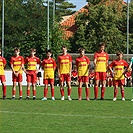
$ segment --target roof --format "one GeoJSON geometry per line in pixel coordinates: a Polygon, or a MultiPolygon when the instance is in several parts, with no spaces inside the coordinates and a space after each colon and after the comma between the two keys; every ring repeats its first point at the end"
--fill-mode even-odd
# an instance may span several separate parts
{"type": "Polygon", "coordinates": [[[87,5],[86,5],[83,7],[78,11],[71,15],[65,16],[63,18],[61,22],[61,27],[62,25],[63,29],[65,32],[66,37],[65,38],[67,39],[73,35],[76,31],[77,30],[77,26],[75,24],[75,19],[78,14],[82,12],[88,12],[88,10],[86,8],[87,5]]]}

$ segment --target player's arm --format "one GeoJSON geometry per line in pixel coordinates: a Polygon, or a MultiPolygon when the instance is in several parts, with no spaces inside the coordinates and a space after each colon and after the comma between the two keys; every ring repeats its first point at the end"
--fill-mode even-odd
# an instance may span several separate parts
{"type": "Polygon", "coordinates": [[[58,66],[57,64],[58,68],[58,77],[60,77],[60,58],[58,56],[58,66]]]}
{"type": "Polygon", "coordinates": [[[126,73],[129,67],[129,65],[125,60],[124,62],[124,66],[126,67],[123,72],[123,75],[126,75],[126,73]]]}
{"type": "Polygon", "coordinates": [[[53,61],[54,65],[53,63],[54,69],[55,72],[56,68],[56,63],[54,59],[53,61]]]}
{"type": "Polygon", "coordinates": [[[108,66],[110,67],[108,67],[111,73],[114,74],[115,74],[113,70],[113,62],[108,66]]]}
{"type": "Polygon", "coordinates": [[[13,59],[11,57],[10,62],[10,64],[12,72],[15,74],[15,71],[13,65],[13,59]]]}
{"type": "Polygon", "coordinates": [[[6,66],[6,59],[4,57],[3,64],[4,70],[6,66]]]}
{"type": "Polygon", "coordinates": [[[72,57],[70,55],[69,59],[70,63],[69,64],[69,73],[71,77],[72,65],[72,57]]]}
{"type": "Polygon", "coordinates": [[[24,59],[24,64],[22,66],[22,69],[26,74],[27,72],[24,65],[25,64],[29,63],[28,62],[27,58],[24,59]]]}

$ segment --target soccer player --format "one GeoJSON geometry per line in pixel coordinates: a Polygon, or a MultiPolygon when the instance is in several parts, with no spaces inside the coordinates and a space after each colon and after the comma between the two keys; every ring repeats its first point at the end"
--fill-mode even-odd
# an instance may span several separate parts
{"type": "Polygon", "coordinates": [[[94,93],[95,97],[94,100],[97,100],[98,98],[98,89],[99,81],[101,81],[101,86],[102,84],[101,91],[101,100],[104,100],[104,96],[106,84],[106,78],[107,74],[106,73],[108,65],[109,56],[108,55],[104,50],[105,48],[105,44],[104,42],[100,42],[98,46],[99,47],[99,51],[94,54],[94,64],[95,74],[95,78],[94,93]]]}
{"type": "Polygon", "coordinates": [[[78,74],[77,67],[75,65],[74,68],[71,73],[71,84],[76,85],[78,84],[78,74]]]}
{"type": "Polygon", "coordinates": [[[11,57],[10,62],[11,67],[12,71],[12,79],[13,83],[12,90],[12,100],[16,99],[15,98],[16,92],[16,82],[18,82],[19,90],[19,99],[22,100],[22,69],[24,66],[24,58],[18,54],[20,54],[20,49],[18,48],[14,48],[14,56],[11,57]]]}
{"type": "Polygon", "coordinates": [[[6,98],[6,82],[4,70],[5,66],[6,66],[6,62],[5,58],[2,57],[2,51],[0,48],[0,79],[2,84],[3,96],[3,100],[7,99],[6,98]]]}
{"type": "Polygon", "coordinates": [[[56,68],[56,64],[55,60],[51,57],[52,55],[52,54],[51,50],[47,50],[46,54],[47,58],[44,58],[42,62],[42,66],[44,70],[44,81],[43,79],[44,87],[44,98],[41,100],[47,100],[48,86],[49,83],[51,87],[51,99],[54,100],[55,100],[54,95],[54,72],[56,68]]]}
{"type": "Polygon", "coordinates": [[[62,54],[58,56],[58,73],[60,80],[60,88],[61,96],[62,96],[61,100],[62,100],[66,99],[64,97],[64,81],[66,81],[68,86],[68,100],[72,100],[70,96],[71,92],[71,77],[72,63],[72,59],[71,55],[67,53],[67,47],[65,46],[62,47],[62,52],[63,52],[62,54]]]}
{"type": "Polygon", "coordinates": [[[90,59],[86,56],[85,55],[85,49],[81,48],[79,48],[79,51],[78,49],[80,55],[78,56],[80,57],[76,58],[76,64],[78,72],[78,83],[79,81],[78,92],[79,98],[77,99],[82,100],[82,84],[85,83],[86,90],[85,88],[86,94],[86,100],[90,100],[89,97],[89,89],[88,85],[89,77],[89,69],[90,59]]]}
{"type": "Polygon", "coordinates": [[[123,88],[125,80],[125,79],[124,75],[129,65],[126,61],[122,59],[123,57],[123,53],[121,52],[117,52],[116,55],[117,55],[117,59],[113,61],[112,62],[109,66],[109,68],[111,72],[114,76],[113,78],[114,82],[114,96],[113,101],[116,101],[117,99],[118,87],[122,88],[121,89],[122,101],[125,101],[124,94],[124,86],[123,88]],[[126,66],[126,70],[125,68],[126,66]]]}
{"type": "Polygon", "coordinates": [[[128,70],[125,74],[125,86],[128,87],[129,87],[129,83],[130,83],[130,87],[132,87],[132,69],[128,69],[128,70]]]}
{"type": "Polygon", "coordinates": [[[34,48],[30,49],[30,56],[26,57],[25,60],[25,64],[27,64],[27,70],[24,69],[25,73],[26,71],[27,83],[27,95],[26,100],[29,100],[30,92],[30,83],[32,83],[33,98],[33,100],[36,100],[36,88],[37,76],[38,70],[36,70],[36,65],[41,63],[40,59],[39,58],[35,56],[36,52],[36,49],[32,49],[34,48]]]}

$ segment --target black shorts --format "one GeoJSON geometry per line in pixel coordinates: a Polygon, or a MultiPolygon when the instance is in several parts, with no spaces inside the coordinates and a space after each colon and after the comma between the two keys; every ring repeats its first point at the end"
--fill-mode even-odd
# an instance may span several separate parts
{"type": "Polygon", "coordinates": [[[38,72],[37,75],[37,77],[42,77],[41,72],[38,72]]]}

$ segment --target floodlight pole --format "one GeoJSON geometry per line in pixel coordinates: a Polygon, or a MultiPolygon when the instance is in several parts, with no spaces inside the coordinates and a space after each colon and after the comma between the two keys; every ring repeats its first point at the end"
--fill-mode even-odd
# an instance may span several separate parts
{"type": "Polygon", "coordinates": [[[49,0],[47,0],[47,48],[49,51],[49,0]]]}
{"type": "Polygon", "coordinates": [[[129,0],[127,0],[127,62],[128,60],[129,48],[129,0]]]}
{"type": "Polygon", "coordinates": [[[2,49],[1,47],[2,51],[2,56],[4,56],[4,0],[2,0],[2,49]]]}

